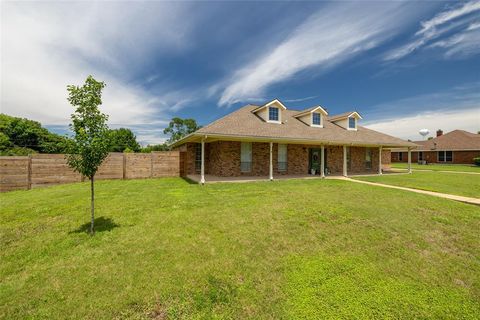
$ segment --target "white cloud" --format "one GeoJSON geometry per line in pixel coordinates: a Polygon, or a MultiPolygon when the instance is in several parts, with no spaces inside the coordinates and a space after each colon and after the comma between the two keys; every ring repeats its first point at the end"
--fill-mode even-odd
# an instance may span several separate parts
{"type": "Polygon", "coordinates": [[[146,59],[152,59],[153,54],[157,55],[163,51],[183,50],[190,45],[193,19],[185,19],[189,6],[160,3],[93,3],[89,2],[71,3],[24,3],[2,2],[1,27],[1,112],[16,116],[27,117],[41,122],[46,125],[64,125],[68,122],[73,109],[68,103],[66,87],[69,84],[81,85],[89,73],[99,80],[105,81],[107,86],[104,90],[102,110],[110,116],[109,122],[113,125],[131,126],[137,124],[164,124],[170,107],[176,103],[165,92],[165,97],[154,96],[141,87],[132,83],[128,77],[129,71],[146,59]],[[175,22],[182,19],[181,24],[175,22]]]}
{"type": "Polygon", "coordinates": [[[418,132],[421,128],[426,128],[433,132],[438,129],[449,131],[457,129],[461,129],[473,132],[480,130],[480,83],[468,83],[448,90],[420,95],[383,103],[369,108],[370,111],[365,116],[365,126],[372,129],[405,139],[419,140],[420,136],[418,132]]]}
{"type": "MultiPolygon", "coordinates": [[[[261,96],[269,85],[286,80],[299,72],[312,67],[317,67],[318,73],[323,68],[328,68],[360,53],[375,47],[388,38],[400,31],[401,27],[407,24],[414,18],[415,14],[405,9],[405,3],[376,4],[374,9],[370,8],[363,3],[353,3],[330,4],[313,14],[293,31],[291,35],[271,50],[266,49],[267,53],[262,56],[254,58],[248,65],[239,69],[233,73],[226,84],[219,101],[219,105],[227,105],[246,100],[252,96],[261,96]]],[[[217,91],[219,86],[215,86],[212,91],[217,91]]]]}
{"type": "MultiPolygon", "coordinates": [[[[470,14],[476,11],[480,10],[480,1],[470,1],[460,6],[440,13],[431,19],[426,21],[421,22],[422,27],[415,33],[414,39],[410,42],[400,47],[390,51],[385,54],[384,59],[387,61],[400,59],[423,47],[428,43],[446,34],[454,29],[467,25],[473,18],[470,14]]],[[[460,43],[466,43],[463,49],[471,51],[472,45],[468,36],[464,38],[460,36],[455,39],[460,43]]],[[[472,24],[469,28],[476,26],[472,24]]]]}
{"type": "Polygon", "coordinates": [[[404,117],[397,119],[381,120],[376,123],[368,125],[366,127],[394,136],[405,139],[418,140],[422,140],[418,132],[420,129],[427,128],[434,136],[436,129],[442,129],[445,133],[456,129],[460,129],[472,132],[477,132],[480,128],[480,105],[479,108],[432,111],[426,112],[411,116],[404,117]]]}

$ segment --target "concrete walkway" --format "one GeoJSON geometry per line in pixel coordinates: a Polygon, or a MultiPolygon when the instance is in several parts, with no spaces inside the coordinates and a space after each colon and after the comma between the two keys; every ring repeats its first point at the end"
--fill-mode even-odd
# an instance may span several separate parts
{"type": "MultiPolygon", "coordinates": [[[[412,171],[424,171],[433,172],[452,173],[469,174],[480,175],[480,172],[476,172],[460,171],[442,170],[421,169],[412,169],[412,171]]],[[[409,169],[397,168],[393,168],[390,170],[395,171],[406,171],[409,169]]]]}
{"type": "Polygon", "coordinates": [[[347,177],[334,177],[337,179],[345,180],[353,182],[360,183],[377,186],[388,188],[403,190],[423,194],[434,196],[447,199],[458,201],[470,204],[479,205],[480,207],[480,199],[476,198],[460,196],[430,191],[423,190],[404,187],[384,184],[365,181],[352,179],[347,177]]]}

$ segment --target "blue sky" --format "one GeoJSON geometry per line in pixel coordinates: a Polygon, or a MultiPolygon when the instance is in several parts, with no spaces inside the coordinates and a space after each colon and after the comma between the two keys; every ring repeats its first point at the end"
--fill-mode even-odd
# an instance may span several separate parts
{"type": "Polygon", "coordinates": [[[1,112],[37,120],[57,132],[65,132],[72,109],[66,101],[66,84],[81,84],[89,73],[107,83],[102,110],[110,115],[110,127],[131,127],[143,144],[161,142],[165,139],[162,130],[173,116],[194,118],[201,124],[206,124],[248,103],[263,103],[277,97],[292,109],[300,109],[320,104],[333,114],[357,109],[363,116],[363,125],[403,138],[419,139],[418,130],[426,127],[432,132],[439,128],[448,131],[458,128],[473,131],[480,130],[480,1],[450,2],[356,2],[56,2],[1,2],[1,112]]]}

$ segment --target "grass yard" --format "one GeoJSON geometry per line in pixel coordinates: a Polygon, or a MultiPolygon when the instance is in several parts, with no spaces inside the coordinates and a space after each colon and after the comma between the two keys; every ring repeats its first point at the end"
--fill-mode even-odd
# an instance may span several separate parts
{"type": "Polygon", "coordinates": [[[415,171],[411,174],[391,175],[386,174],[381,176],[356,177],[354,179],[387,184],[424,190],[425,190],[464,196],[469,197],[480,198],[480,175],[456,173],[421,171],[415,171]]]}
{"type": "Polygon", "coordinates": [[[360,319],[368,318],[477,319],[480,312],[480,211],[478,207],[430,196],[337,180],[298,180],[198,186],[174,178],[120,181],[101,181],[97,183],[97,234],[92,238],[85,232],[89,218],[89,184],[82,183],[0,194],[0,319],[62,319],[66,318],[87,319],[177,319],[298,319],[327,318],[360,319]]]}
{"type": "MultiPolygon", "coordinates": [[[[480,166],[470,165],[458,165],[442,164],[438,164],[420,165],[412,162],[412,169],[417,170],[422,170],[445,171],[454,171],[473,172],[480,173],[480,166]]],[[[408,163],[391,163],[391,168],[402,169],[408,169],[408,163]]]]}

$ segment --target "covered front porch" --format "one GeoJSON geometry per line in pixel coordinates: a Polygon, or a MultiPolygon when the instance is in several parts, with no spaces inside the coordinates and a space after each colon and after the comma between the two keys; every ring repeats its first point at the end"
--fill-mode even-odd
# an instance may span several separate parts
{"type": "Polygon", "coordinates": [[[195,182],[203,184],[207,182],[235,182],[286,179],[313,179],[344,176],[382,174],[388,166],[390,157],[388,147],[375,145],[343,145],[324,143],[320,144],[306,144],[282,142],[244,141],[210,140],[202,139],[198,142],[186,144],[183,149],[184,155],[183,168],[183,176],[195,182]]]}

